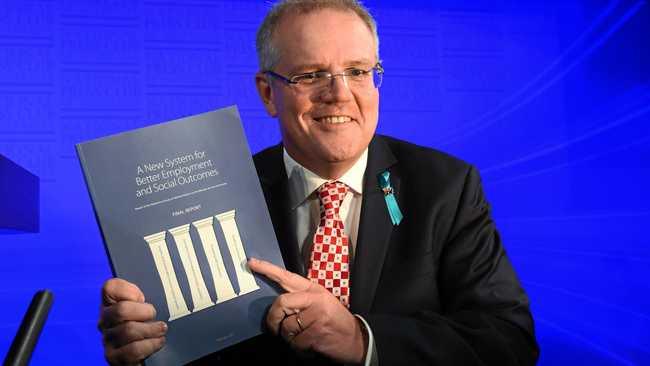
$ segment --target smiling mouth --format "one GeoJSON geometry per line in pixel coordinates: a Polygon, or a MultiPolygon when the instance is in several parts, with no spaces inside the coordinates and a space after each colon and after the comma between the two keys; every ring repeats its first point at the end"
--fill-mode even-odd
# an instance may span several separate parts
{"type": "Polygon", "coordinates": [[[352,121],[352,118],[348,116],[325,116],[323,117],[315,118],[313,119],[319,123],[326,124],[339,124],[346,123],[352,121]]]}

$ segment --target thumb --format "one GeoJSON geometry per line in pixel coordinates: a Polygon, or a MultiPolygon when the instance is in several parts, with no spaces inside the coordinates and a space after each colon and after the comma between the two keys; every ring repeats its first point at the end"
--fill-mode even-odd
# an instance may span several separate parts
{"type": "Polygon", "coordinates": [[[112,278],[105,282],[102,291],[102,303],[104,306],[108,306],[120,301],[131,301],[143,303],[145,299],[144,295],[140,289],[135,284],[119,278],[112,278]]]}

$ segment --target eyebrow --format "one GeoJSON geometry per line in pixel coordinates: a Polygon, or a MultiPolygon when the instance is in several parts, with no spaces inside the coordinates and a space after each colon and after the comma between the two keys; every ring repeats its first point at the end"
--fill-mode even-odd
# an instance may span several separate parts
{"type": "MultiPolygon", "coordinates": [[[[292,68],[291,71],[292,74],[304,72],[302,70],[312,69],[321,70],[328,68],[324,64],[320,63],[306,63],[292,68]]],[[[354,60],[346,63],[344,67],[345,68],[361,66],[365,66],[369,65],[374,66],[373,60],[369,59],[357,59],[359,60],[354,60]]]]}

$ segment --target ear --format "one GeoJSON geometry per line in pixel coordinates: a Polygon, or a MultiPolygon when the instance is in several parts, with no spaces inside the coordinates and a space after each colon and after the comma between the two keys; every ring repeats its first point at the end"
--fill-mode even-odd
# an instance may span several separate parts
{"type": "Polygon", "coordinates": [[[272,87],[266,74],[259,72],[255,75],[255,81],[257,90],[260,97],[263,103],[268,114],[272,117],[277,117],[277,111],[273,94],[272,87]]]}

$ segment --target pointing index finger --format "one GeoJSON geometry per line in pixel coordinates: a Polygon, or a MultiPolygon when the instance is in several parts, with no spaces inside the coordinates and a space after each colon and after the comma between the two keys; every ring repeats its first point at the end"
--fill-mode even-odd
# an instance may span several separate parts
{"type": "Polygon", "coordinates": [[[311,286],[311,282],[307,279],[299,275],[284,269],[266,261],[261,260],[254,258],[248,260],[248,265],[251,270],[255,272],[263,275],[274,281],[284,289],[289,292],[306,291],[311,286]]]}

